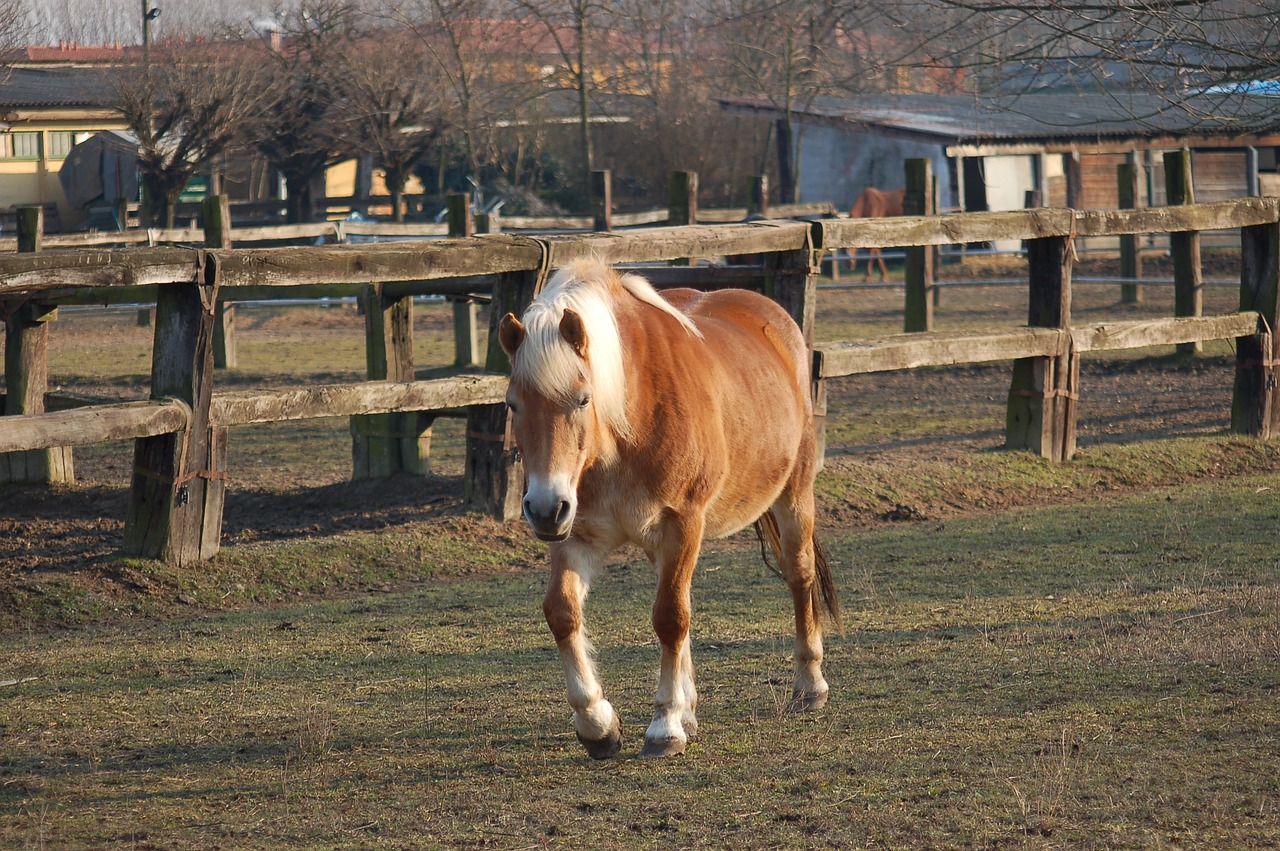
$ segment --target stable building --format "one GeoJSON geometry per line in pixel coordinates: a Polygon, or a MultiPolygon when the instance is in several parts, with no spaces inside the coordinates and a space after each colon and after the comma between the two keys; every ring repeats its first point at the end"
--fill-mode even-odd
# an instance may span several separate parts
{"type": "MultiPolygon", "coordinates": [[[[1102,209],[1118,207],[1117,165],[1128,161],[1139,167],[1136,206],[1164,205],[1163,152],[1186,148],[1191,149],[1196,200],[1201,202],[1259,194],[1280,194],[1277,148],[1280,144],[1280,97],[1245,91],[1217,91],[1171,98],[1156,93],[1054,91],[996,98],[967,95],[883,94],[844,98],[816,98],[810,105],[792,108],[791,117],[799,155],[798,202],[830,201],[845,210],[867,185],[889,190],[903,186],[903,159],[932,159],[940,211],[1010,210],[1025,207],[1030,190],[1044,206],[1102,209]]],[[[731,97],[719,99],[722,110],[777,121],[784,114],[763,98],[731,97]]]]}

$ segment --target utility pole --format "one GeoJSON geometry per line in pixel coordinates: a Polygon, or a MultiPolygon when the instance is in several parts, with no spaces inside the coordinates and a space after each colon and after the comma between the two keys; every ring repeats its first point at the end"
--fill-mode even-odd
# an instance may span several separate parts
{"type": "Polygon", "coordinates": [[[159,16],[161,10],[157,7],[151,6],[151,0],[142,0],[142,42],[144,54],[149,53],[150,41],[150,22],[159,16]]]}

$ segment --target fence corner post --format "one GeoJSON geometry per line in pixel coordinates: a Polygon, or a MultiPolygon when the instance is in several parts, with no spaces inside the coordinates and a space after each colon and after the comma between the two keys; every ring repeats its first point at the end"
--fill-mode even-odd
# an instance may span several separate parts
{"type": "MultiPolygon", "coordinates": [[[[352,479],[359,480],[382,478],[401,472],[424,475],[430,472],[430,444],[434,417],[419,411],[403,411],[380,414],[353,415],[350,419],[352,439],[352,479]]],[[[366,346],[366,374],[369,381],[410,382],[414,380],[413,321],[412,296],[386,297],[381,283],[364,286],[361,297],[365,322],[366,346]]]]}
{"type": "Polygon", "coordinates": [[[821,470],[824,462],[826,415],[826,387],[821,375],[821,354],[813,349],[813,335],[816,310],[818,259],[824,251],[817,243],[820,238],[819,224],[806,229],[803,244],[794,250],[765,254],[763,265],[763,293],[783,307],[797,323],[811,355],[811,392],[814,405],[814,423],[816,434],[816,469],[821,470]]]}
{"type": "Polygon", "coordinates": [[[1071,343],[1071,275],[1072,259],[1071,236],[1029,239],[1027,251],[1030,268],[1029,325],[1061,330],[1062,345],[1056,356],[1015,359],[1007,405],[1006,424],[1006,448],[1027,449],[1051,461],[1064,462],[1074,457],[1076,436],[1076,414],[1079,374],[1078,357],[1071,343]]]}
{"type": "Polygon", "coordinates": [[[153,347],[151,399],[176,398],[189,404],[192,416],[185,431],[135,439],[134,462],[129,506],[124,529],[124,552],[183,565],[212,557],[219,550],[225,488],[226,430],[217,427],[210,417],[214,370],[213,365],[212,335],[217,284],[217,263],[203,263],[205,279],[159,286],[153,347]]]}

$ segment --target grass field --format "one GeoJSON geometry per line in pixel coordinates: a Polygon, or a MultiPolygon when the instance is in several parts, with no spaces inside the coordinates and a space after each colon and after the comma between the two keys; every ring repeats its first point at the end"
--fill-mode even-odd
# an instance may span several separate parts
{"type": "MultiPolygon", "coordinates": [[[[432,435],[433,477],[351,485],[348,423],[337,418],[232,430],[225,548],[213,561],[184,570],[118,556],[130,459],[127,443],[76,449],[77,486],[0,491],[0,848],[66,849],[451,848],[1264,848],[1280,846],[1280,571],[1274,543],[1280,520],[1280,446],[1226,435],[1233,357],[1224,342],[1193,361],[1150,350],[1083,364],[1079,457],[1066,466],[1000,450],[1007,364],[855,377],[832,383],[827,468],[820,478],[821,528],[843,595],[846,635],[829,637],[826,669],[833,700],[819,714],[789,715],[791,618],[786,592],[745,535],[709,547],[695,577],[694,659],[699,675],[701,734],[684,757],[657,763],[637,759],[656,676],[651,567],[629,552],[599,577],[587,610],[607,693],[624,720],[622,758],[593,763],[574,739],[557,656],[541,615],[545,549],[521,528],[475,517],[461,507],[463,423],[442,419],[432,435]]],[[[320,308],[241,310],[241,367],[218,377],[222,389],[361,379],[360,320],[348,305],[320,308]]],[[[150,333],[127,314],[66,312],[53,329],[51,378],[65,391],[100,400],[145,397],[150,333]]],[[[824,291],[816,333],[822,341],[900,331],[900,291],[824,291]]],[[[958,289],[944,292],[940,328],[1020,321],[1020,289],[958,289]]],[[[1080,287],[1074,306],[1078,321],[1169,314],[1170,294],[1153,288],[1141,307],[1117,306],[1115,288],[1080,287]]],[[[426,375],[449,362],[447,306],[422,307],[414,340],[426,375]]],[[[1208,289],[1206,312],[1234,310],[1234,292],[1208,289]]]]}
{"type": "Polygon", "coordinates": [[[593,764],[572,737],[555,653],[540,618],[541,570],[474,576],[397,592],[225,615],[10,636],[0,656],[0,676],[23,681],[0,687],[0,833],[16,848],[497,847],[1214,847],[1272,847],[1280,841],[1280,634],[1280,583],[1272,544],[1280,513],[1280,482],[1269,476],[1043,510],[1023,510],[836,537],[829,542],[845,597],[847,635],[829,640],[827,672],[833,698],[827,710],[801,718],[781,711],[789,694],[789,619],[783,588],[747,546],[722,545],[705,557],[696,582],[695,656],[701,686],[701,736],[682,759],[657,763],[636,759],[658,654],[647,621],[652,582],[646,565],[619,561],[600,580],[588,611],[609,694],[623,716],[626,745],[619,761],[593,764]]]}

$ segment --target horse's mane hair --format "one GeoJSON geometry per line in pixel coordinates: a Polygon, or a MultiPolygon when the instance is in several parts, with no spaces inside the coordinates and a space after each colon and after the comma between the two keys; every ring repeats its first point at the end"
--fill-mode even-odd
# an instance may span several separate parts
{"type": "Polygon", "coordinates": [[[690,334],[700,337],[700,333],[689,318],[660,297],[649,282],[640,276],[631,274],[617,275],[601,260],[582,259],[570,262],[555,274],[542,293],[527,309],[522,319],[527,331],[525,343],[517,350],[512,367],[512,378],[530,383],[538,392],[552,398],[566,398],[577,381],[585,376],[592,386],[594,405],[604,424],[622,438],[630,435],[630,427],[626,412],[625,354],[614,311],[615,304],[623,291],[675,318],[690,334]],[[559,328],[565,309],[572,309],[581,317],[588,341],[588,362],[592,375],[583,376],[583,362],[562,337],[559,328]]]}

